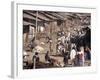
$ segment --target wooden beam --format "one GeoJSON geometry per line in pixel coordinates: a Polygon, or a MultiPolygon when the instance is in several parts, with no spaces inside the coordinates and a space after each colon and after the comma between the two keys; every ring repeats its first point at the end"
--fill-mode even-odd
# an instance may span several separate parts
{"type": "Polygon", "coordinates": [[[45,12],[45,13],[50,15],[54,17],[58,20],[58,19],[61,20],[64,18],[64,17],[58,14],[58,12],[45,12]]]}
{"type": "Polygon", "coordinates": [[[48,14],[44,12],[39,12],[39,13],[48,18],[51,20],[55,20],[58,19],[54,17],[49,14],[48,14]]]}
{"type": "MultiPolygon", "coordinates": [[[[23,17],[29,18],[35,20],[36,20],[36,17],[31,15],[27,13],[23,13],[23,17]]],[[[42,21],[39,19],[37,19],[37,21],[42,21]]]]}
{"type": "MultiPolygon", "coordinates": [[[[30,12],[25,12],[24,10],[24,14],[25,13],[35,18],[36,18],[36,13],[34,14],[30,12]]],[[[42,18],[38,17],[39,20],[44,21],[48,21],[42,18]]]]}
{"type": "Polygon", "coordinates": [[[54,12],[45,12],[45,13],[50,15],[56,18],[56,19],[60,19],[58,16],[54,15],[54,12]]]}
{"type": "MultiPolygon", "coordinates": [[[[42,21],[49,21],[51,20],[39,14],[38,16],[38,20],[39,19],[42,21]]],[[[36,17],[36,13],[32,13],[32,10],[31,12],[27,12],[30,14],[36,17]]]]}
{"type": "Polygon", "coordinates": [[[29,22],[35,24],[37,22],[33,19],[29,19],[31,18],[24,17],[23,20],[24,21],[29,22]]]}
{"type": "Polygon", "coordinates": [[[36,27],[35,24],[31,23],[32,22],[23,21],[23,25],[30,25],[34,27],[36,27]]]}

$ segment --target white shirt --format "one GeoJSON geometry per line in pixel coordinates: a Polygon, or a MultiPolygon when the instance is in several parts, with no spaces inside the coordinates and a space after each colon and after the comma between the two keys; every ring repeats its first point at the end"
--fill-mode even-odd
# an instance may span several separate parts
{"type": "Polygon", "coordinates": [[[76,53],[75,49],[72,49],[70,54],[70,58],[71,60],[75,58],[76,53]]]}

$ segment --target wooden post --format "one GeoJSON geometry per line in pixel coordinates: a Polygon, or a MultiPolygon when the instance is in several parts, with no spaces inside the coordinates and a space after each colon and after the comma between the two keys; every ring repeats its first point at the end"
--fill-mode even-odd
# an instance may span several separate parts
{"type": "Polygon", "coordinates": [[[34,65],[33,63],[33,69],[37,68],[36,67],[36,58],[34,58],[34,63],[33,61],[34,65]]]}
{"type": "Polygon", "coordinates": [[[26,33],[25,44],[29,43],[28,42],[28,37],[29,33],[28,32],[26,33]]]}
{"type": "Polygon", "coordinates": [[[37,36],[38,28],[38,24],[37,26],[38,20],[37,22],[38,16],[38,10],[36,13],[36,26],[35,37],[37,36]]]}
{"type": "MultiPolygon", "coordinates": [[[[50,24],[50,38],[52,41],[52,21],[50,24]]],[[[50,55],[52,51],[51,45],[52,47],[51,40],[50,43],[50,55]]]]}

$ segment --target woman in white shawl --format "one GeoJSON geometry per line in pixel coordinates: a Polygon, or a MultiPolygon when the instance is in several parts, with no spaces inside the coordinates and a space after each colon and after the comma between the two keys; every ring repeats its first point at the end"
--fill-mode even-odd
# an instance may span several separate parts
{"type": "Polygon", "coordinates": [[[76,54],[76,51],[74,47],[73,47],[70,53],[70,57],[72,66],[74,66],[74,62],[76,54]]]}

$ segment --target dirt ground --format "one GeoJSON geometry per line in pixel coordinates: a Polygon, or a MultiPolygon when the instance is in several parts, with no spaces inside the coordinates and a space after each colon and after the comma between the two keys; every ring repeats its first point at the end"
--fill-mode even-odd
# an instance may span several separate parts
{"type": "MultiPolygon", "coordinates": [[[[41,54],[39,54],[40,62],[42,63],[38,66],[38,68],[49,68],[50,67],[50,68],[54,68],[54,66],[48,66],[46,65],[47,64],[45,60],[45,53],[41,53],[41,54]]],[[[34,54],[32,52],[27,52],[28,56],[26,56],[26,58],[25,57],[23,61],[27,61],[29,65],[30,64],[32,67],[31,68],[33,68],[33,65],[32,64],[33,62],[32,62],[32,58],[34,54]]],[[[56,59],[57,61],[59,61],[62,66],[65,64],[63,63],[63,57],[61,55],[51,55],[50,58],[56,59]]],[[[91,61],[85,61],[84,66],[90,66],[91,63],[91,61]]],[[[69,58],[68,63],[66,67],[76,67],[71,65],[71,62],[69,58]]],[[[26,64],[23,64],[24,67],[26,64]]],[[[26,69],[28,69],[27,67],[26,69]]],[[[25,69],[25,67],[24,68],[25,69]]],[[[61,66],[60,66],[61,67],[61,66]]],[[[29,67],[30,68],[30,67],[29,67]]]]}

